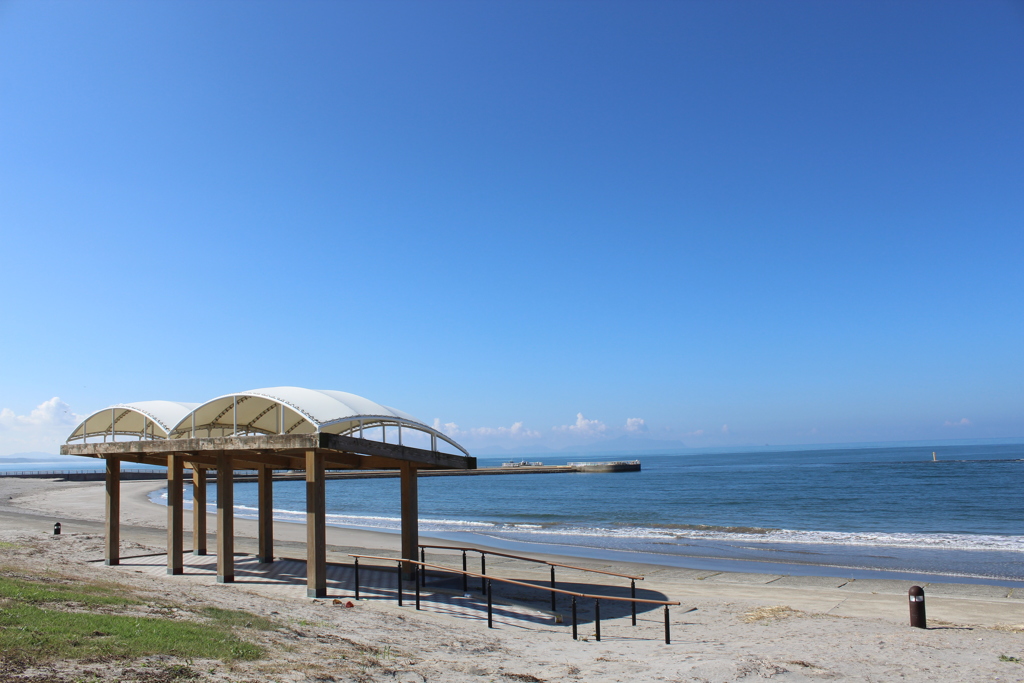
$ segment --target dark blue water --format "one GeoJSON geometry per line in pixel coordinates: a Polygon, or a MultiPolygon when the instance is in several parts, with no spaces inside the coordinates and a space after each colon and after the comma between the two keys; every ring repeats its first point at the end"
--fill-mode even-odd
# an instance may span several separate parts
{"type": "MultiPolygon", "coordinates": [[[[642,473],[518,475],[420,478],[421,534],[456,540],[474,540],[500,546],[574,554],[613,556],[672,565],[757,570],[784,564],[799,573],[839,573],[866,570],[1024,581],[1024,445],[968,446],[642,456],[642,473]],[[939,462],[932,462],[932,450],[937,450],[939,462]]],[[[398,529],[399,489],[397,479],[332,481],[327,484],[329,524],[394,531],[398,529]]],[[[304,483],[275,483],[275,513],[281,520],[304,521],[304,483]]],[[[239,514],[252,516],[256,503],[255,484],[237,484],[235,496],[239,514]]],[[[544,464],[562,464],[566,459],[546,458],[544,464]]]]}

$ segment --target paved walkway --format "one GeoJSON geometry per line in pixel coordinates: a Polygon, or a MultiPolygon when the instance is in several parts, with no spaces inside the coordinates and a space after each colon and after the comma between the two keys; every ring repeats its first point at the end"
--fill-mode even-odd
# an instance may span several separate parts
{"type": "MultiPolygon", "coordinates": [[[[306,562],[292,559],[278,559],[269,565],[260,564],[253,555],[235,555],[235,584],[268,596],[286,599],[306,599],[306,562]]],[[[167,554],[121,557],[120,567],[140,571],[168,579],[208,583],[216,582],[217,560],[216,555],[196,556],[187,553],[184,557],[184,574],[177,576],[166,575],[167,554]]],[[[487,623],[487,599],[475,593],[441,592],[432,587],[430,578],[421,591],[421,609],[487,623]]],[[[382,569],[378,564],[364,561],[359,568],[360,600],[398,602],[397,571],[393,568],[382,569]]],[[[496,599],[493,605],[493,620],[496,627],[531,629],[543,625],[550,628],[555,620],[551,614],[496,599]]],[[[354,598],[354,571],[350,565],[327,564],[327,600],[337,599],[348,600],[354,598]]],[[[403,585],[403,601],[405,606],[415,608],[415,585],[407,580],[403,585]]]]}

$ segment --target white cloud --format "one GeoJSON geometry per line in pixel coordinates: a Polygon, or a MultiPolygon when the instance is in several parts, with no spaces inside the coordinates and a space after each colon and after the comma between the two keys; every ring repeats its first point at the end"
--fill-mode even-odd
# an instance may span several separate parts
{"type": "Polygon", "coordinates": [[[439,418],[434,418],[433,428],[450,436],[454,437],[455,435],[460,433],[460,430],[457,424],[453,422],[442,424],[439,418]]]}
{"type": "Polygon", "coordinates": [[[584,417],[582,413],[578,413],[575,424],[552,427],[554,431],[559,431],[584,436],[594,436],[602,434],[607,430],[607,426],[599,420],[589,420],[584,417]]]}
{"type": "Polygon", "coordinates": [[[702,437],[705,433],[703,429],[699,429],[694,431],[683,433],[682,436],[684,437],[702,437]]]}
{"type": "Polygon", "coordinates": [[[627,418],[625,426],[625,430],[628,432],[647,432],[648,428],[643,418],[627,418]]]}
{"type": "Polygon", "coordinates": [[[962,427],[971,426],[972,422],[967,418],[963,418],[958,421],[953,421],[947,420],[944,422],[944,426],[951,427],[962,427]]]}
{"type": "Polygon", "coordinates": [[[54,397],[38,405],[27,415],[19,415],[9,408],[0,409],[0,452],[7,453],[30,451],[39,451],[56,453],[71,431],[84,417],[74,413],[69,406],[58,397],[54,397]]]}
{"type": "Polygon", "coordinates": [[[523,421],[513,423],[510,427],[480,427],[463,430],[456,423],[452,422],[442,424],[439,419],[435,418],[433,427],[453,438],[477,437],[484,438],[490,437],[520,439],[541,437],[540,433],[524,427],[523,421]]]}

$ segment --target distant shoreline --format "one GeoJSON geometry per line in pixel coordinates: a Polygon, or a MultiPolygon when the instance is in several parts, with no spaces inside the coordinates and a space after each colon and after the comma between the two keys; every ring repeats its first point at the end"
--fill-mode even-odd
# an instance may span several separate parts
{"type": "MultiPolygon", "coordinates": [[[[744,445],[693,447],[683,443],[667,445],[664,449],[646,449],[640,450],[628,448],[608,450],[597,448],[573,448],[542,450],[494,450],[485,448],[475,449],[474,454],[480,460],[499,460],[513,458],[533,459],[546,457],[556,459],[573,459],[581,456],[606,458],[678,455],[769,453],[799,452],[808,450],[839,451],[871,449],[883,450],[975,446],[1024,445],[1024,436],[963,439],[919,440],[897,441],[815,443],[805,444],[748,444],[744,445]]],[[[0,463],[71,463],[88,459],[35,452],[0,455],[0,463]]],[[[97,462],[95,467],[103,467],[97,462]]],[[[136,464],[125,463],[132,467],[136,464]]]]}

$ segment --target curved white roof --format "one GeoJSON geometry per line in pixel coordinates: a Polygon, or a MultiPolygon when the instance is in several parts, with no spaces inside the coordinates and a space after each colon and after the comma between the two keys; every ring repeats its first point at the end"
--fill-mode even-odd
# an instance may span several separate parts
{"type": "Polygon", "coordinates": [[[176,439],[261,434],[296,434],[327,433],[394,442],[437,450],[439,442],[446,443],[468,456],[469,452],[449,437],[409,414],[350,393],[332,390],[316,390],[297,387],[271,387],[223,395],[201,404],[164,401],[149,401],[115,405],[93,413],[70,434],[68,442],[92,438],[176,439]]]}
{"type": "Polygon", "coordinates": [[[158,400],[119,404],[94,412],[79,424],[67,439],[68,442],[75,440],[84,440],[89,437],[133,436],[137,438],[163,439],[168,438],[171,428],[200,404],[158,400]]]}
{"type": "Polygon", "coordinates": [[[340,419],[361,416],[390,416],[426,425],[419,420],[405,413],[354,394],[332,390],[315,390],[297,387],[274,387],[241,392],[220,397],[214,401],[235,396],[247,396],[264,398],[284,404],[306,417],[318,426],[325,426],[340,419]]]}
{"type": "Polygon", "coordinates": [[[435,450],[439,438],[467,455],[467,451],[447,436],[409,414],[350,393],[332,390],[316,390],[297,387],[272,387],[239,392],[218,397],[197,407],[179,420],[169,432],[169,438],[263,434],[329,433],[365,437],[365,431],[376,428],[386,441],[388,428],[398,428],[396,438],[402,442],[402,428],[430,436],[430,450],[435,450]]]}

